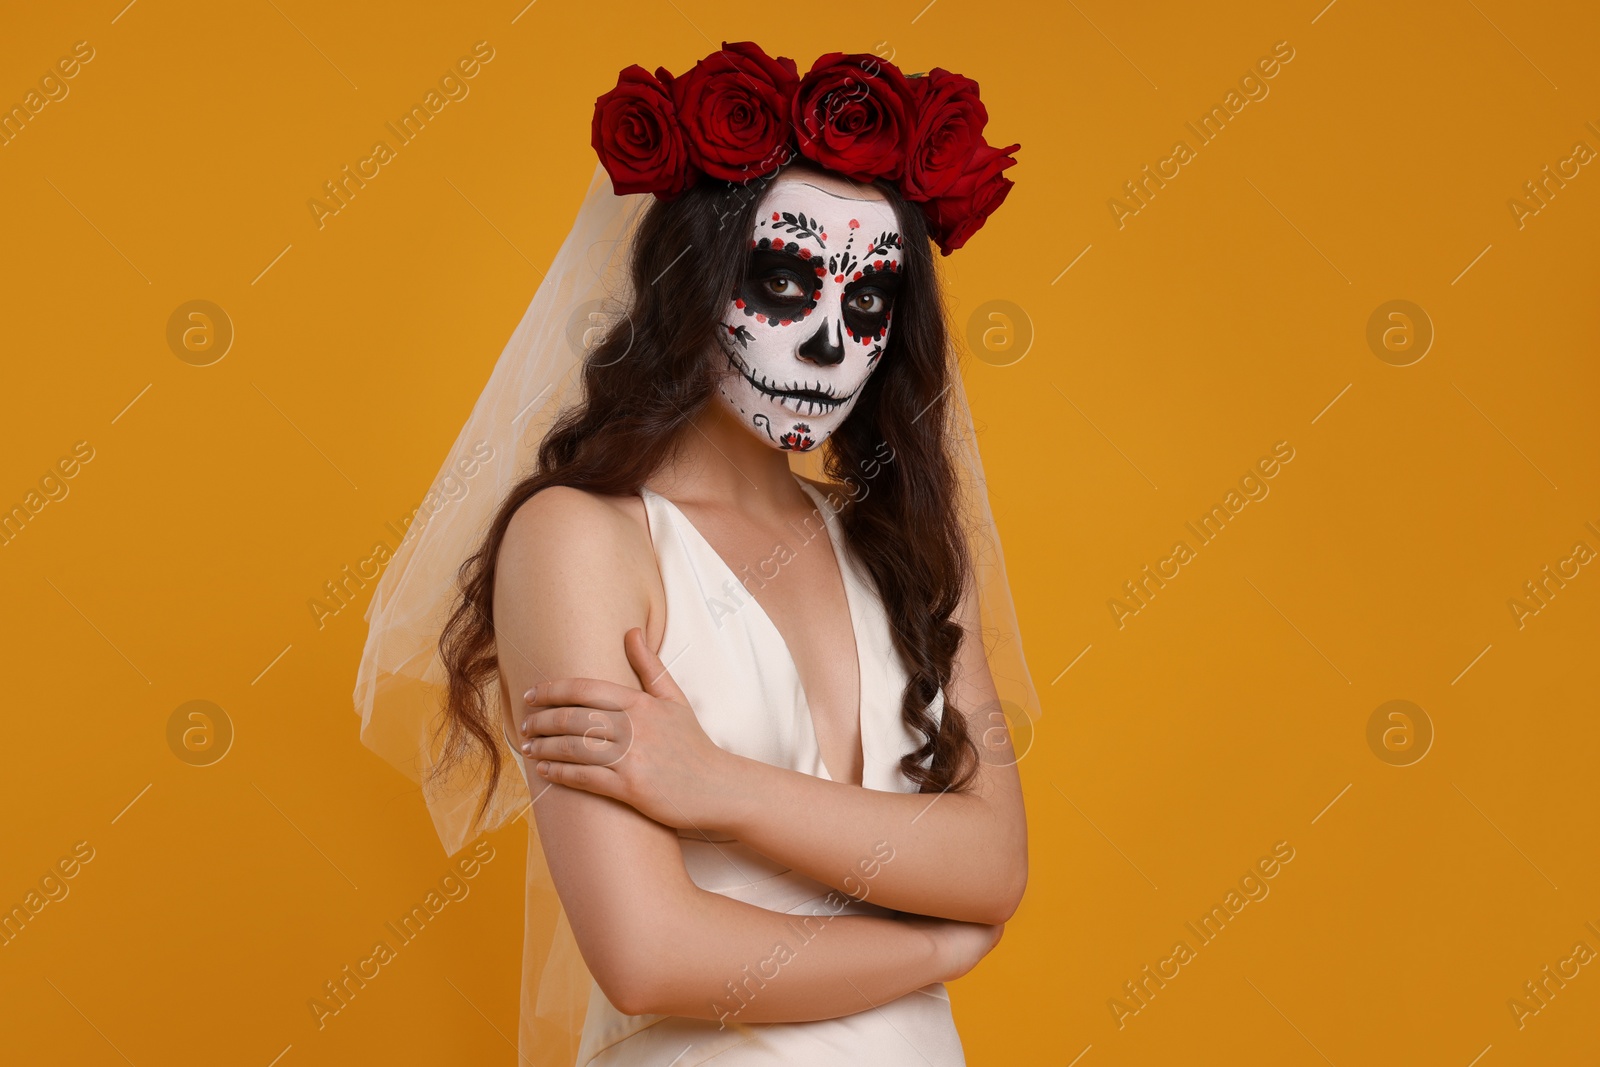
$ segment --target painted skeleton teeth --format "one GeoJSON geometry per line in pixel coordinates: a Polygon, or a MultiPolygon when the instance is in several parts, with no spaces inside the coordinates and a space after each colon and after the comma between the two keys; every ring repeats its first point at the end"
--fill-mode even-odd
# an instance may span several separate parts
{"type": "Polygon", "coordinates": [[[801,416],[812,417],[828,413],[836,409],[840,402],[834,401],[826,404],[812,400],[803,400],[796,398],[784,396],[774,397],[785,409],[790,410],[801,416]]]}
{"type": "Polygon", "coordinates": [[[739,355],[730,349],[728,353],[732,364],[752,387],[765,396],[778,402],[783,408],[803,417],[813,417],[831,413],[852,398],[853,392],[843,396],[834,395],[823,382],[819,381],[779,386],[775,385],[749,367],[739,355]],[[796,397],[795,393],[820,394],[796,397]]]}

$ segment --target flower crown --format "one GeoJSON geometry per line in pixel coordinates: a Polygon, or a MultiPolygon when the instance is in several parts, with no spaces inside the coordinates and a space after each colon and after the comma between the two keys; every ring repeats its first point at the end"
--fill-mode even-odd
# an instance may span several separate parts
{"type": "Polygon", "coordinates": [[[1003,176],[1020,144],[995,149],[982,136],[988,116],[975,81],[937,67],[926,73],[907,75],[879,56],[833,52],[819,57],[803,78],[791,58],[771,58],[753,42],[726,43],[679,78],[660,67],[653,75],[635,63],[621,71],[616,87],[596,99],[591,142],[619,195],[648,191],[664,202],[677,198],[703,174],[739,184],[766,175],[798,155],[856,181],[890,180],[906,199],[919,205],[943,256],[961,247],[1003,202],[1014,182],[1003,176]]]}

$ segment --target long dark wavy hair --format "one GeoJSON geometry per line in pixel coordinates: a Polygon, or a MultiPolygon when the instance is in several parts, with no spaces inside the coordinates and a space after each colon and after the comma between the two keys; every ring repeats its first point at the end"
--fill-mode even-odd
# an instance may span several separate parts
{"type": "MultiPolygon", "coordinates": [[[[459,593],[438,645],[448,676],[444,741],[436,776],[471,757],[486,759],[489,779],[476,816],[486,812],[503,770],[494,690],[499,670],[492,613],[498,554],[509,524],[520,506],[546,487],[567,486],[602,495],[634,495],[671,455],[690,421],[710,402],[726,361],[714,358],[722,316],[744,280],[749,240],[766,183],[792,161],[759,181],[736,183],[705,176],[673,201],[654,200],[644,209],[630,253],[632,335],[613,330],[584,357],[582,401],[563,412],[541,443],[534,470],[515,485],[500,505],[480,547],[458,570],[459,593]]],[[[955,464],[946,430],[948,388],[955,373],[942,296],[923,213],[887,182],[877,181],[901,223],[903,274],[888,345],[847,420],[824,444],[824,472],[837,483],[874,468],[870,490],[850,498],[839,515],[849,546],[874,578],[890,623],[894,643],[909,676],[901,701],[902,720],[924,741],[900,760],[902,772],[924,792],[965,789],[977,770],[978,756],[963,716],[947,699],[938,722],[927,710],[940,688],[948,685],[964,631],[954,619],[971,567],[958,512],[955,464]]]]}

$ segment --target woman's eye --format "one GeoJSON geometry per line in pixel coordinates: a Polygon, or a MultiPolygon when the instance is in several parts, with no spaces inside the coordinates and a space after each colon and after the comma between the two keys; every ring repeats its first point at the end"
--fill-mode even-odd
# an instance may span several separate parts
{"type": "Polygon", "coordinates": [[[779,297],[798,297],[803,295],[799,284],[792,278],[782,275],[778,275],[770,278],[764,283],[770,294],[779,297]]]}
{"type": "Polygon", "coordinates": [[[870,314],[875,314],[884,310],[885,301],[882,295],[870,290],[859,294],[853,298],[853,303],[860,311],[870,314]],[[861,303],[866,300],[865,304],[861,303]]]}

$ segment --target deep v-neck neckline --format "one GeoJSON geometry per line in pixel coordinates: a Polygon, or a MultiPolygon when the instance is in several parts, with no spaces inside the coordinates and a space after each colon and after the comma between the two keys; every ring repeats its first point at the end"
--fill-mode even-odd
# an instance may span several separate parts
{"type": "MultiPolygon", "coordinates": [[[[693,537],[734,583],[742,588],[756,614],[776,639],[788,661],[805,708],[805,717],[824,777],[831,781],[839,781],[831,772],[822,753],[812,706],[798,664],[783,634],[764,607],[750,590],[744,587],[737,574],[681,508],[668,498],[644,487],[667,505],[693,537]]],[[[793,475],[801,488],[813,501],[822,517],[843,588],[857,664],[857,745],[861,759],[863,787],[866,779],[864,716],[866,671],[858,621],[858,605],[851,574],[846,571],[847,560],[835,532],[832,517],[825,513],[827,505],[816,490],[798,475],[793,475]]]]}

